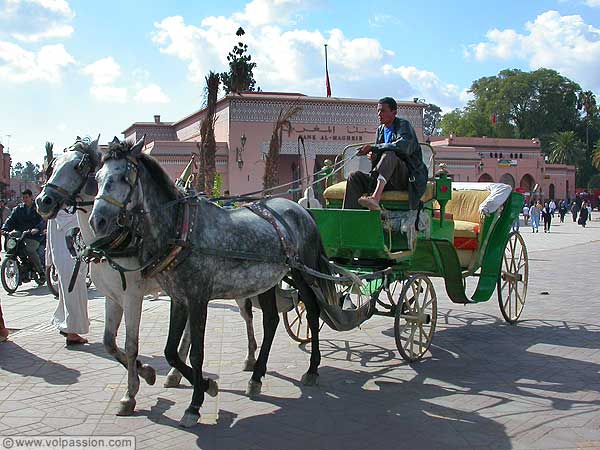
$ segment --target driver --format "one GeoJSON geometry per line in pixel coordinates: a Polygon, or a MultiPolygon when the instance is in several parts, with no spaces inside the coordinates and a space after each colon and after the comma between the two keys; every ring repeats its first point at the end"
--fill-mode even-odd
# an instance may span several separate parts
{"type": "Polygon", "coordinates": [[[362,206],[372,210],[379,210],[381,197],[384,191],[392,190],[409,191],[409,208],[413,210],[418,209],[420,200],[426,189],[428,177],[428,170],[422,159],[422,152],[414,129],[407,120],[396,117],[397,111],[397,103],[392,97],[384,97],[378,101],[377,111],[380,123],[376,135],[376,144],[372,145],[367,144],[358,151],[358,155],[367,155],[371,162],[372,167],[369,175],[359,171],[351,173],[348,178],[343,206],[344,209],[358,209],[362,206]],[[360,197],[365,194],[370,194],[365,197],[360,197]]]}
{"type": "Polygon", "coordinates": [[[3,225],[1,229],[3,233],[8,233],[15,230],[21,232],[29,231],[30,235],[24,239],[25,251],[34,268],[41,276],[43,280],[45,275],[41,265],[40,257],[38,251],[45,238],[46,223],[36,210],[33,200],[31,190],[27,189],[22,192],[22,203],[15,207],[3,225]]]}

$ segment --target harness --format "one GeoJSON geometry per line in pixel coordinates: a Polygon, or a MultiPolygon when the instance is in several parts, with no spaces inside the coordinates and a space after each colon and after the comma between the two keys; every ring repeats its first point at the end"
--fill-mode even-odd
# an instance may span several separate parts
{"type": "MultiPolygon", "coordinates": [[[[48,182],[45,186],[59,193],[64,198],[63,203],[68,206],[72,207],[72,210],[67,212],[74,213],[78,210],[86,211],[81,207],[86,206],[92,206],[94,202],[92,201],[84,201],[78,200],[78,196],[82,189],[90,182],[90,178],[95,181],[94,178],[94,171],[95,167],[89,154],[81,150],[76,145],[71,147],[69,151],[79,152],[83,155],[76,167],[76,171],[81,176],[81,181],[77,188],[72,193],[58,185],[48,182]]],[[[46,169],[46,177],[49,179],[56,163],[56,158],[53,158],[46,169]]]]}

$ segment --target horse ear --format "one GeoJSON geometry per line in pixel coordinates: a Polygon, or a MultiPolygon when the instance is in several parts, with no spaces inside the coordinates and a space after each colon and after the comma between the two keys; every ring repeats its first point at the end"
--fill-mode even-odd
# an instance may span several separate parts
{"type": "Polygon", "coordinates": [[[146,137],[145,133],[140,140],[134,144],[135,145],[131,148],[130,152],[132,156],[137,157],[143,150],[145,146],[145,135],[146,137]]]}
{"type": "Polygon", "coordinates": [[[89,147],[89,151],[90,155],[92,158],[95,165],[97,165],[101,158],[100,157],[101,152],[100,152],[98,144],[99,144],[100,134],[99,134],[97,138],[93,141],[91,143],[89,147]]]}
{"type": "Polygon", "coordinates": [[[117,136],[114,136],[113,140],[109,143],[112,144],[116,145],[120,144],[120,141],[117,136]]]}

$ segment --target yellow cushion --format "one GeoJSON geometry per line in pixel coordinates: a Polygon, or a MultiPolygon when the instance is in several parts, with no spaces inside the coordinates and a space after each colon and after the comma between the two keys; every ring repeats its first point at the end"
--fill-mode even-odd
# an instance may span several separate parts
{"type": "MultiPolygon", "coordinates": [[[[455,221],[463,221],[476,223],[480,223],[480,216],[479,207],[484,200],[489,196],[490,192],[486,190],[485,191],[471,190],[453,190],[452,195],[452,199],[447,203],[445,211],[447,213],[453,214],[455,221]]],[[[437,204],[434,207],[439,208],[437,204]]]]}
{"type": "Polygon", "coordinates": [[[454,235],[456,239],[456,237],[463,238],[477,238],[479,233],[480,227],[479,223],[470,222],[458,220],[454,220],[454,235]]]}
{"type": "MultiPolygon", "coordinates": [[[[327,188],[324,192],[324,197],[328,200],[343,200],[346,188],[346,181],[342,181],[327,188]]],[[[384,191],[382,197],[382,201],[395,201],[408,202],[408,191],[384,191]]],[[[434,196],[435,190],[435,182],[432,181],[428,182],[426,190],[421,199],[424,202],[431,200],[434,196]]]]}

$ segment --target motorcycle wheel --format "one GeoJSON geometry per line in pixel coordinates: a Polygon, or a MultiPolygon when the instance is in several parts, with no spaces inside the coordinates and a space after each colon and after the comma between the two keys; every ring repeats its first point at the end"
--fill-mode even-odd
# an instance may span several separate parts
{"type": "Polygon", "coordinates": [[[14,293],[17,289],[20,283],[20,272],[18,262],[15,258],[6,257],[2,262],[0,270],[1,274],[0,278],[3,287],[9,295],[10,294],[14,293]]]}

